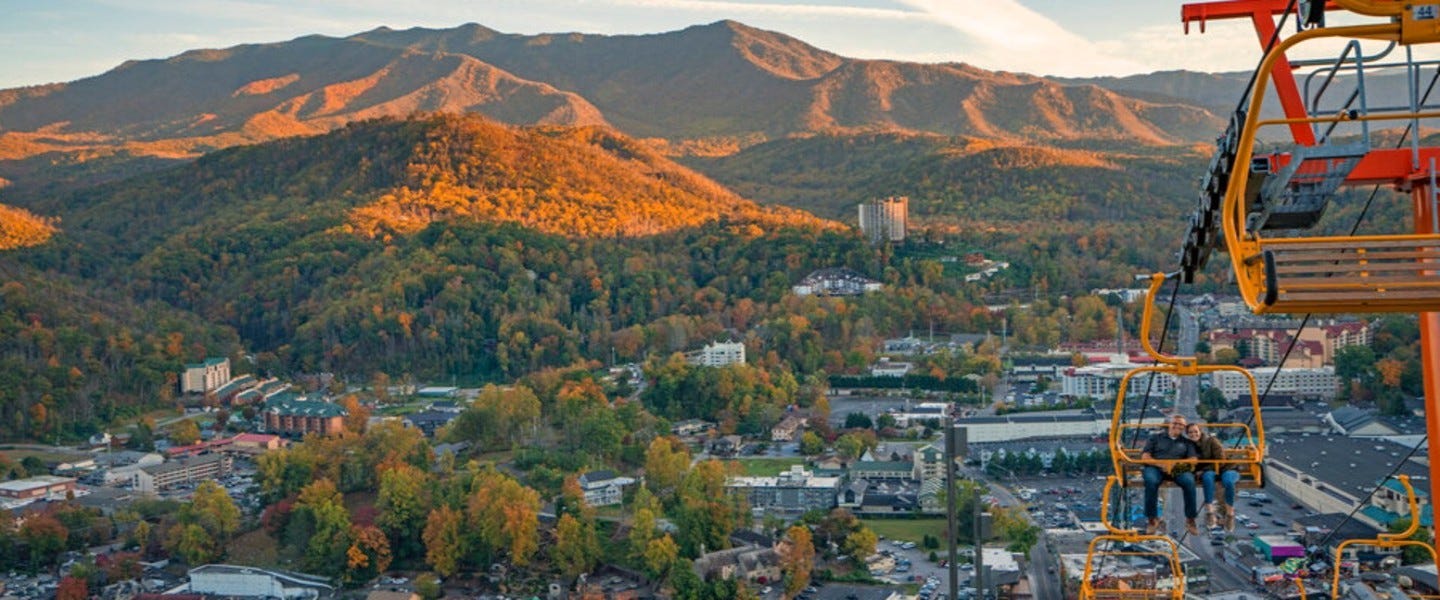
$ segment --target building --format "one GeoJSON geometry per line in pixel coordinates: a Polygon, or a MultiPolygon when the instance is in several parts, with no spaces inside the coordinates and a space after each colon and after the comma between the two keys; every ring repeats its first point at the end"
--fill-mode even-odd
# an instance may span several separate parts
{"type": "Polygon", "coordinates": [[[870,374],[874,377],[889,377],[902,378],[910,372],[914,367],[912,363],[906,362],[892,361],[887,357],[881,357],[877,363],[873,364],[870,368],[870,374]]]}
{"type": "Polygon", "coordinates": [[[771,441],[776,442],[787,442],[794,441],[807,422],[802,418],[796,415],[788,415],[772,428],[771,433],[771,441]]]}
{"type": "MultiPolygon", "coordinates": [[[[1268,485],[1275,487],[1319,513],[1348,513],[1377,487],[1387,484],[1379,479],[1398,467],[1397,474],[1410,476],[1414,480],[1424,481],[1429,475],[1428,469],[1413,457],[1407,460],[1410,448],[1381,439],[1323,435],[1285,435],[1267,437],[1266,473],[1268,485]]],[[[1383,489],[1376,491],[1372,506],[1395,508],[1392,494],[1383,489]]],[[[1378,514],[1369,505],[1356,515],[1361,521],[1376,527],[1384,527],[1377,519],[1378,514]]],[[[1423,484],[1416,486],[1416,492],[1422,504],[1422,511],[1428,511],[1428,491],[1423,484]]]]}
{"type": "Polygon", "coordinates": [[[794,294],[802,296],[812,295],[823,296],[849,296],[862,294],[883,289],[883,285],[879,282],[868,278],[851,269],[845,268],[828,268],[815,271],[806,276],[801,282],[791,287],[794,294]]]}
{"type": "Polygon", "coordinates": [[[793,465],[790,470],[773,477],[731,477],[726,485],[732,492],[745,494],[753,511],[759,513],[770,511],[801,513],[816,509],[827,510],[835,506],[836,495],[840,487],[841,477],[818,477],[800,465],[793,465]]]}
{"type": "Polygon", "coordinates": [[[912,406],[907,404],[903,412],[889,413],[896,420],[896,426],[903,429],[928,424],[938,428],[940,423],[951,414],[952,404],[945,402],[923,402],[912,406]]]}
{"type": "MultiPolygon", "coordinates": [[[[1096,398],[1113,399],[1118,392],[1120,381],[1134,369],[1145,365],[1131,361],[1126,354],[1115,354],[1109,356],[1107,361],[1080,367],[1069,367],[1060,372],[1061,395],[1073,398],[1096,398]]],[[[1132,397],[1147,394],[1163,396],[1172,395],[1176,389],[1178,378],[1170,374],[1147,372],[1131,378],[1127,388],[1127,395],[1132,397]]]]}
{"type": "Polygon", "coordinates": [[[717,367],[746,363],[746,351],[743,343],[737,342],[716,342],[707,345],[701,350],[687,353],[686,359],[689,364],[698,366],[717,367]]]}
{"type": "Polygon", "coordinates": [[[956,424],[967,429],[968,443],[1002,442],[1032,438],[1094,437],[1108,434],[1112,420],[1092,410],[1063,410],[965,418],[957,419],[956,424]]]}
{"type": "Polygon", "coordinates": [[[673,424],[671,430],[673,434],[683,437],[690,436],[698,436],[714,429],[715,424],[699,419],[686,419],[673,424]]]}
{"type": "Polygon", "coordinates": [[[186,364],[181,379],[181,392],[202,394],[218,389],[230,381],[230,364],[228,358],[208,358],[203,363],[186,364]]]}
{"type": "MultiPolygon", "coordinates": [[[[1281,368],[1271,367],[1261,367],[1250,370],[1256,381],[1258,390],[1268,390],[1267,397],[1281,397],[1303,400],[1319,400],[1328,401],[1336,398],[1340,384],[1332,366],[1316,368],[1281,368]]],[[[1249,379],[1236,371],[1215,371],[1210,376],[1210,386],[1219,389],[1226,399],[1233,402],[1251,402],[1251,390],[1249,379]]]]}
{"type": "Polygon", "coordinates": [[[1291,539],[1287,536],[1269,535],[1260,535],[1252,538],[1252,543],[1259,554],[1267,560],[1274,562],[1279,562],[1291,558],[1302,557],[1306,555],[1304,545],[1291,539]]]}
{"type": "Polygon", "coordinates": [[[433,409],[407,415],[403,418],[403,422],[406,426],[418,429],[427,437],[434,437],[439,429],[449,424],[458,417],[458,413],[439,410],[433,409]]]}
{"type": "Polygon", "coordinates": [[[135,474],[145,467],[161,464],[165,461],[164,455],[157,453],[144,453],[133,451],[125,450],[121,451],[97,453],[95,457],[97,465],[97,469],[83,479],[87,484],[112,486],[134,481],[135,474]]]}
{"type": "Polygon", "coordinates": [[[263,412],[265,432],[299,437],[311,433],[316,433],[327,436],[337,434],[344,430],[344,417],[349,414],[342,406],[321,399],[303,398],[291,392],[280,392],[266,399],[263,412]]]}
{"type": "Polygon", "coordinates": [[[755,546],[743,546],[708,553],[696,558],[692,564],[693,571],[704,580],[727,579],[734,579],[756,584],[765,584],[779,582],[782,576],[779,557],[775,549],[771,547],[755,546]]]}
{"type": "Polygon", "coordinates": [[[940,493],[943,489],[943,480],[933,480],[922,483],[905,480],[875,480],[855,479],[841,489],[836,498],[836,505],[849,510],[856,515],[910,515],[917,512],[931,514],[941,512],[940,493]]]}
{"type": "Polygon", "coordinates": [[[1324,419],[1325,424],[1334,432],[1351,437],[1388,437],[1398,435],[1399,431],[1382,421],[1376,413],[1351,406],[1342,406],[1327,414],[1324,419]]]}
{"type": "Polygon", "coordinates": [[[898,196],[863,203],[859,205],[858,212],[859,225],[864,237],[873,244],[882,244],[886,242],[900,242],[905,240],[908,215],[908,197],[898,196]]]}
{"type": "Polygon", "coordinates": [[[232,447],[237,451],[252,454],[262,454],[269,451],[279,449],[284,446],[284,440],[278,436],[274,435],[247,433],[241,433],[232,438],[232,447]]]}
{"type": "Polygon", "coordinates": [[[853,463],[849,468],[849,474],[852,480],[911,480],[914,470],[913,462],[903,461],[871,461],[861,460],[853,463]]]}
{"type": "Polygon", "coordinates": [[[210,564],[189,569],[189,592],[214,597],[249,598],[264,598],[290,600],[328,597],[334,594],[335,588],[320,576],[273,571],[254,567],[218,564],[210,564]]]}
{"type": "Polygon", "coordinates": [[[942,480],[946,477],[944,452],[929,443],[915,450],[912,456],[912,478],[919,481],[942,480]]]}
{"type": "MultiPolygon", "coordinates": [[[[1299,532],[1302,543],[1308,547],[1325,545],[1319,549],[1325,555],[1334,556],[1336,550],[1341,543],[1347,540],[1375,539],[1382,530],[1366,523],[1359,519],[1349,518],[1348,513],[1334,513],[1316,514],[1297,518],[1293,526],[1299,532]]],[[[1397,552],[1393,549],[1383,550],[1371,545],[1353,543],[1346,546],[1348,556],[1352,558],[1361,558],[1367,562],[1373,562],[1397,552]]]]}
{"type": "Polygon", "coordinates": [[[1338,321],[1330,320],[1299,331],[1299,338],[1295,337],[1296,326],[1288,322],[1269,323],[1252,327],[1239,327],[1209,331],[1205,335],[1213,350],[1232,349],[1240,353],[1241,358],[1257,358],[1270,365],[1278,364],[1288,351],[1287,365],[1314,368],[1326,365],[1333,365],[1336,352],[1345,347],[1355,345],[1369,345],[1372,340],[1372,328],[1364,321],[1338,321]]]}
{"type": "MultiPolygon", "coordinates": [[[[1360,514],[1363,518],[1381,528],[1388,528],[1394,521],[1407,520],[1411,518],[1408,497],[1402,484],[1398,480],[1390,479],[1385,481],[1372,497],[1370,505],[1363,507],[1360,514]]],[[[1433,508],[1429,501],[1429,489],[1426,481],[1412,481],[1412,487],[1416,495],[1421,525],[1425,527],[1433,527],[1433,508]]]]}
{"type": "Polygon", "coordinates": [[[133,485],[135,490],[139,492],[153,494],[165,491],[181,484],[198,482],[225,476],[231,473],[233,466],[233,460],[229,455],[217,453],[171,461],[151,466],[143,467],[134,473],[133,485]]]}
{"type": "Polygon", "coordinates": [[[262,383],[251,375],[243,375],[230,380],[214,390],[212,394],[215,400],[222,404],[229,405],[236,404],[236,399],[241,393],[256,387],[262,383]]]}
{"type": "Polygon", "coordinates": [[[605,506],[618,504],[622,503],[624,487],[636,483],[633,478],[618,476],[610,470],[590,471],[578,477],[578,482],[583,492],[586,503],[593,507],[605,506]]]}
{"type": "MultiPolygon", "coordinates": [[[[1289,434],[1323,434],[1330,430],[1322,416],[1307,411],[1287,406],[1264,406],[1261,411],[1262,422],[1268,435],[1289,434]]],[[[1253,414],[1254,410],[1247,404],[1230,412],[1225,418],[1225,422],[1253,424],[1255,422],[1253,414]]],[[[1231,430],[1231,434],[1239,430],[1231,430]]]]}
{"type": "Polygon", "coordinates": [[[711,440],[707,448],[709,453],[716,456],[733,456],[739,453],[744,446],[743,437],[736,435],[726,435],[711,440]]]}
{"type": "Polygon", "coordinates": [[[43,475],[23,479],[0,482],[0,498],[10,505],[15,506],[39,500],[66,500],[68,495],[73,495],[76,488],[76,480],[72,478],[43,475]]]}

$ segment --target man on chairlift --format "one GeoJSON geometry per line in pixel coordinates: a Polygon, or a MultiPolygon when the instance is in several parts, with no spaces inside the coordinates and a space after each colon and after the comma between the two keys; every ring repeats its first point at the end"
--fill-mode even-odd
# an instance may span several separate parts
{"type": "Polygon", "coordinates": [[[1198,458],[1197,448],[1185,435],[1187,422],[1184,416],[1177,413],[1170,417],[1165,431],[1151,435],[1144,446],[1142,453],[1142,461],[1164,461],[1157,464],[1146,464],[1142,471],[1144,486],[1144,512],[1147,519],[1147,532],[1153,536],[1164,530],[1158,516],[1158,493],[1161,485],[1165,480],[1173,481],[1182,491],[1187,532],[1193,535],[1199,534],[1196,522],[1198,513],[1195,494],[1196,490],[1195,465],[1198,458]]]}

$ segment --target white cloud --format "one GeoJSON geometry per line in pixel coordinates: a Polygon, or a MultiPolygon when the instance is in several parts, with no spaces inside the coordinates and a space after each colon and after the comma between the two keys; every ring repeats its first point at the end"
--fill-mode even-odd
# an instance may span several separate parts
{"type": "Polygon", "coordinates": [[[1044,74],[1089,75],[1142,70],[1141,63],[1131,56],[1110,53],[1091,41],[1068,30],[1053,20],[1022,5],[1017,0],[897,0],[902,3],[965,35],[963,60],[986,68],[1044,74]]]}

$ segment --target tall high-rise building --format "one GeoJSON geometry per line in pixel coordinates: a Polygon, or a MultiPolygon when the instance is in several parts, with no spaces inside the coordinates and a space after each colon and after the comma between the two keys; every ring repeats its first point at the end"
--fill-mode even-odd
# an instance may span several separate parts
{"type": "Polygon", "coordinates": [[[899,242],[905,239],[908,215],[908,197],[898,196],[859,204],[859,222],[862,233],[867,239],[876,244],[887,242],[899,242]]]}

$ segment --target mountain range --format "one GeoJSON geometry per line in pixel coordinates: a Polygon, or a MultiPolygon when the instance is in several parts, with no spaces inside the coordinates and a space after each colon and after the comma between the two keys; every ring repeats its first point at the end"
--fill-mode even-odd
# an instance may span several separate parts
{"type": "Polygon", "coordinates": [[[1159,146],[1207,140],[1223,123],[1206,105],[1141,90],[1118,91],[1090,82],[1065,82],[1021,74],[990,72],[963,64],[923,64],[845,58],[777,33],[725,21],[654,35],[514,35],[471,24],[449,29],[378,29],[343,38],[309,36],[285,42],[190,51],[168,59],[127,62],[104,74],[72,82],[0,91],[0,175],[20,185],[36,182],[50,166],[107,159],[187,159],[218,148],[327,131],[356,120],[430,112],[473,112],[510,124],[609,125],[638,138],[651,138],[672,155],[728,156],[757,143],[800,136],[884,133],[926,134],[1073,147],[1159,146]]]}

